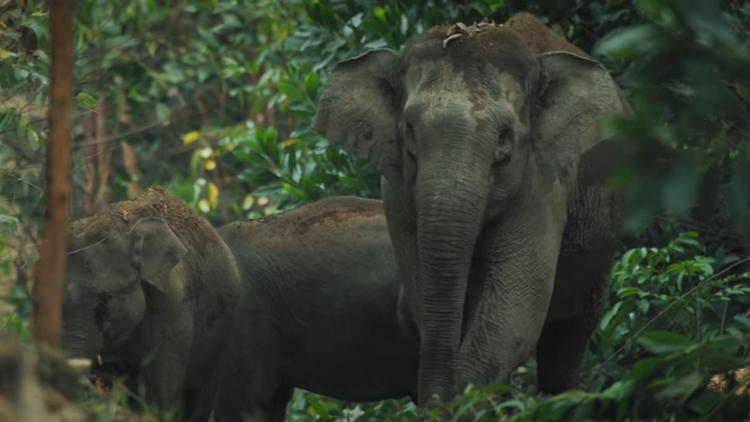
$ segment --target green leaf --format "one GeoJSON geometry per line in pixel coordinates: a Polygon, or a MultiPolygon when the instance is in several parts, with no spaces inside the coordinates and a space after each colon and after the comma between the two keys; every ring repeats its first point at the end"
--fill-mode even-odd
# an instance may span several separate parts
{"type": "Polygon", "coordinates": [[[671,381],[663,388],[656,392],[656,399],[674,399],[681,403],[685,402],[693,392],[701,386],[702,386],[704,377],[699,372],[693,372],[687,375],[671,381]]]}
{"type": "Polygon", "coordinates": [[[683,351],[687,348],[692,345],[687,339],[675,333],[666,331],[650,331],[640,336],[637,340],[638,343],[651,353],[658,354],[662,354],[683,351]]]}
{"type": "Polygon", "coordinates": [[[593,50],[594,55],[603,55],[612,58],[625,58],[630,57],[636,53],[652,48],[655,41],[660,39],[655,28],[652,25],[646,24],[636,25],[612,33],[596,44],[593,50]]]}
{"type": "Polygon", "coordinates": [[[317,72],[310,72],[305,76],[304,81],[305,90],[309,96],[314,98],[318,93],[320,85],[320,80],[317,72]]]}
{"type": "Polygon", "coordinates": [[[162,103],[157,103],[155,107],[156,114],[157,118],[158,121],[163,122],[168,122],[171,113],[169,107],[166,105],[162,103]]]}
{"type": "Polygon", "coordinates": [[[613,307],[606,312],[602,318],[599,325],[601,330],[605,330],[608,326],[613,317],[616,315],[622,305],[622,301],[616,303],[613,307]]]}
{"type": "Polygon", "coordinates": [[[634,296],[639,296],[643,291],[643,290],[637,287],[627,287],[625,288],[619,289],[617,292],[617,297],[621,299],[623,299],[634,296]]]}
{"type": "Polygon", "coordinates": [[[77,106],[85,110],[95,108],[98,104],[98,99],[97,99],[89,94],[84,92],[80,92],[74,97],[74,101],[77,106]]]}
{"type": "Polygon", "coordinates": [[[278,82],[279,91],[286,95],[290,100],[295,101],[301,101],[305,99],[305,92],[300,89],[296,84],[291,81],[287,80],[282,80],[278,82]]]}

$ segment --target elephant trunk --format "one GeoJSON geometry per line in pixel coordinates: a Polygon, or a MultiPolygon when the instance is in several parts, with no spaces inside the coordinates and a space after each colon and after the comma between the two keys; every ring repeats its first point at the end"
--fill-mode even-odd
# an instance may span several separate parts
{"type": "Polygon", "coordinates": [[[63,328],[62,343],[62,348],[68,358],[85,358],[92,359],[97,356],[103,345],[103,335],[91,324],[66,321],[63,328]]]}
{"type": "Polygon", "coordinates": [[[417,237],[420,265],[419,272],[423,298],[420,347],[419,403],[427,403],[435,393],[443,400],[449,400],[455,393],[455,375],[456,361],[460,340],[466,292],[473,254],[482,225],[489,192],[489,163],[484,163],[485,159],[469,152],[464,159],[457,153],[440,160],[425,160],[425,164],[420,166],[416,187],[417,237]]]}

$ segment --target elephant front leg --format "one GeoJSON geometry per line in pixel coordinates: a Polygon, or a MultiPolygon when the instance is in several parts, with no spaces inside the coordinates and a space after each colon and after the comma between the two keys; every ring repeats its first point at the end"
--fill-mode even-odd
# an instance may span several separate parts
{"type": "Polygon", "coordinates": [[[181,420],[189,415],[185,414],[183,395],[186,365],[180,353],[168,349],[158,351],[151,362],[146,365],[144,377],[147,401],[156,405],[159,409],[160,417],[175,420],[181,420]]]}
{"type": "Polygon", "coordinates": [[[494,227],[489,227],[480,241],[478,253],[481,259],[472,275],[467,305],[467,316],[458,355],[457,386],[462,389],[469,383],[479,385],[494,382],[506,382],[513,370],[531,355],[542,331],[553,290],[554,280],[562,230],[559,216],[526,213],[499,223],[494,227]]]}
{"type": "Polygon", "coordinates": [[[506,382],[513,370],[530,356],[541,333],[552,288],[552,281],[527,277],[518,277],[503,271],[498,271],[484,280],[483,292],[476,309],[468,323],[459,351],[458,361],[457,384],[460,389],[469,384],[480,385],[493,382],[506,382]]]}
{"type": "Polygon", "coordinates": [[[151,346],[143,359],[143,377],[147,401],[158,406],[161,418],[176,420],[190,419],[191,415],[185,414],[185,391],[189,354],[193,340],[192,329],[178,329],[174,327],[193,327],[193,322],[191,316],[172,303],[170,297],[166,300],[155,301],[155,306],[159,306],[161,310],[170,312],[152,314],[149,319],[145,321],[142,327],[142,343],[151,346]]]}
{"type": "Polygon", "coordinates": [[[560,254],[554,290],[546,322],[537,346],[538,391],[554,394],[571,389],[578,388],[580,370],[589,338],[597,323],[602,307],[603,297],[606,290],[614,247],[613,241],[595,250],[566,251],[560,254]]]}

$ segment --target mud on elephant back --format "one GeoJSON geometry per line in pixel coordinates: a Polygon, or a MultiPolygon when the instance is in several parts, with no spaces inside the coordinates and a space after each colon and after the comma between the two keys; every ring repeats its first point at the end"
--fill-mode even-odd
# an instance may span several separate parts
{"type": "Polygon", "coordinates": [[[336,65],[321,99],[315,127],[335,141],[367,157],[382,171],[385,209],[404,292],[403,309],[412,318],[420,339],[419,402],[421,407],[436,396],[448,400],[467,385],[506,381],[511,371],[537,349],[538,388],[553,393],[576,386],[586,344],[597,319],[617,235],[622,206],[620,196],[607,185],[608,173],[619,152],[617,142],[603,140],[597,125],[601,117],[628,112],[628,107],[606,69],[524,12],[499,25],[487,23],[432,28],[414,40],[401,54],[386,49],[374,50],[336,65]]]}
{"type": "Polygon", "coordinates": [[[171,414],[178,420],[208,420],[216,388],[217,358],[227,342],[239,290],[239,277],[233,255],[209,223],[197,215],[183,202],[159,187],[150,189],[135,200],[113,204],[107,211],[71,223],[69,236],[67,281],[63,307],[63,347],[69,356],[103,362],[99,372],[109,374],[114,367],[117,375],[128,375],[128,384],[133,392],[145,390],[146,399],[159,407],[164,416],[171,414]]]}

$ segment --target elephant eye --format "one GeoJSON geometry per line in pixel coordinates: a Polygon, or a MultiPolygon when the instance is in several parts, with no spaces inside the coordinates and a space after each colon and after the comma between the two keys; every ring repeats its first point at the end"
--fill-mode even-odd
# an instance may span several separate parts
{"type": "Polygon", "coordinates": [[[510,127],[505,127],[500,130],[498,137],[499,142],[501,143],[505,143],[510,141],[511,140],[512,130],[510,127]]]}
{"type": "Polygon", "coordinates": [[[512,130],[508,127],[504,127],[500,132],[498,136],[498,144],[495,149],[494,159],[496,164],[500,164],[506,162],[511,157],[513,144],[512,141],[512,130]]]}

